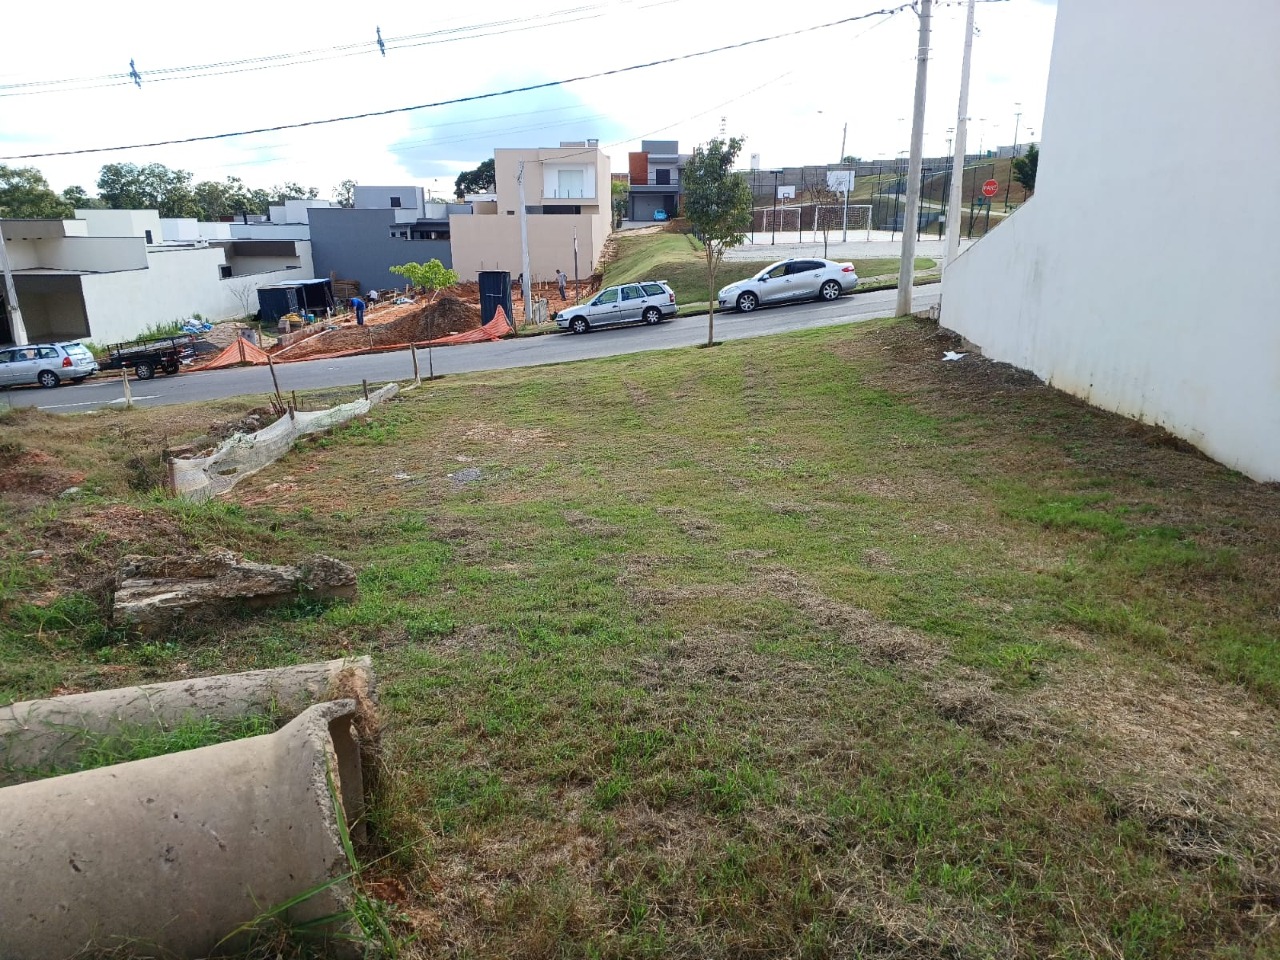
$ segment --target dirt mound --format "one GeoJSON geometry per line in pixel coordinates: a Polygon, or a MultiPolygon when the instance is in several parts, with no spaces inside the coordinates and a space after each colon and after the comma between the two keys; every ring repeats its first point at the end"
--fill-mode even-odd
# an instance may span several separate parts
{"type": "Polygon", "coordinates": [[[275,354],[280,360],[295,360],[347,352],[423,342],[451,334],[477,329],[482,325],[478,306],[447,295],[433,304],[417,307],[383,323],[369,323],[362,327],[349,323],[299,342],[275,354]]]}

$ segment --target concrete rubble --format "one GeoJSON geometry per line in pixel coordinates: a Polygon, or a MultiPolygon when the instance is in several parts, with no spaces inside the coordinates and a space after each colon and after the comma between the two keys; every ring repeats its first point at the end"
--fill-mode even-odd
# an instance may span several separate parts
{"type": "Polygon", "coordinates": [[[144,634],[159,634],[181,623],[219,615],[244,607],[256,608],[289,602],[300,597],[352,599],[356,596],[356,572],[349,564],[318,554],[293,567],[250,562],[227,550],[217,550],[207,554],[181,557],[152,557],[130,556],[123,559],[112,604],[112,621],[144,634]]]}

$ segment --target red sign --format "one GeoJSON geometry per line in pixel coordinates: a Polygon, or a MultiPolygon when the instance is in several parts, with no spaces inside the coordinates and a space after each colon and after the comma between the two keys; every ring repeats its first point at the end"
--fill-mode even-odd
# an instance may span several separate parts
{"type": "Polygon", "coordinates": [[[989,179],[983,184],[982,191],[983,195],[987,197],[993,197],[998,191],[998,181],[994,179],[989,179]]]}

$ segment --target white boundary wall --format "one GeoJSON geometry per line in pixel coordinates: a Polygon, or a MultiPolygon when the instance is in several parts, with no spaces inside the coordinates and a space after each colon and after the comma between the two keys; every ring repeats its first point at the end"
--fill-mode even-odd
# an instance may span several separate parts
{"type": "Polygon", "coordinates": [[[1247,173],[1280,149],[1280,61],[1273,50],[1280,33],[1280,5],[1273,0],[1236,0],[1229,9],[1195,0],[1170,0],[1158,5],[1097,0],[1073,0],[1058,9],[1036,195],[1026,206],[947,267],[943,288],[941,323],[979,345],[985,355],[1032,371],[1054,386],[1116,412],[1165,427],[1229,466],[1260,480],[1280,480],[1280,277],[1273,262],[1280,219],[1280,194],[1247,173]],[[1221,166],[1222,156],[1242,159],[1234,170],[1221,166]],[[1195,200],[1195,220],[1185,217],[1188,198],[1195,200]]]}

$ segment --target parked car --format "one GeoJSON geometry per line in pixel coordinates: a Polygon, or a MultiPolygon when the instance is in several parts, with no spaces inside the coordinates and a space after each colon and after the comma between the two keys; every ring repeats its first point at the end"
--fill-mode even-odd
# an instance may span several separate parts
{"type": "Polygon", "coordinates": [[[603,289],[587,303],[567,308],[557,313],[556,320],[559,327],[575,333],[585,333],[597,327],[640,322],[652,325],[675,315],[677,308],[675,294],[665,281],[639,281],[603,289]]]}
{"type": "Polygon", "coordinates": [[[55,388],[66,379],[77,384],[100,369],[91,352],[77,341],[63,343],[33,344],[0,348],[0,386],[7,387],[36,384],[48,388],[55,388]]]}
{"type": "Polygon", "coordinates": [[[718,304],[723,310],[732,307],[741,312],[750,312],[762,305],[813,299],[834,301],[844,294],[853,291],[859,281],[852,263],[840,263],[822,259],[788,259],[771,265],[750,278],[724,287],[718,294],[718,304]]]}

